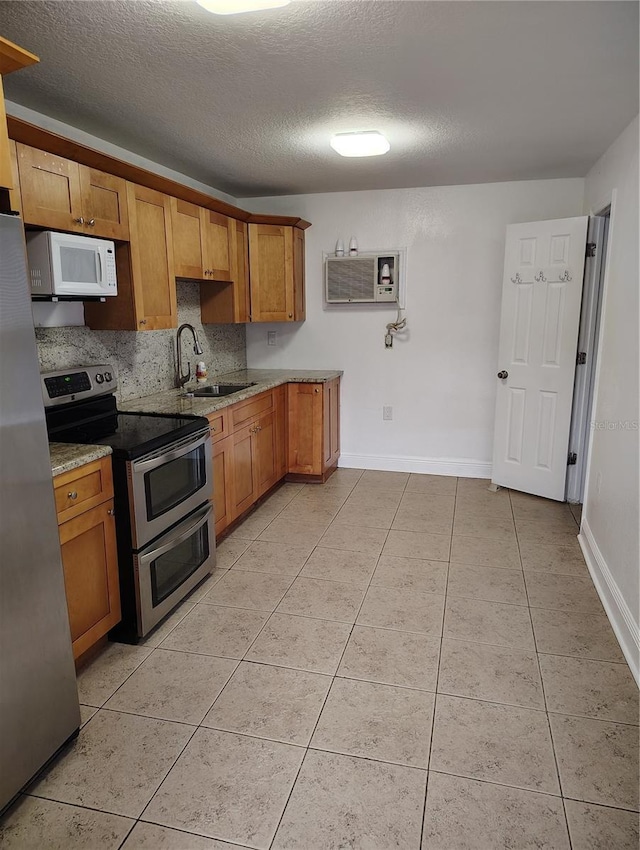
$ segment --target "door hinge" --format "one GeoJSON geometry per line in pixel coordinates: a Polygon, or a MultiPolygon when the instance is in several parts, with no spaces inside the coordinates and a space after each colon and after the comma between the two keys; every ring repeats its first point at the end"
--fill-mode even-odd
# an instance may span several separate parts
{"type": "Polygon", "coordinates": [[[577,365],[585,365],[587,360],[587,356],[586,352],[578,352],[576,361],[577,365]]]}
{"type": "Polygon", "coordinates": [[[596,243],[592,242],[588,242],[586,245],[586,256],[587,258],[596,256],[596,251],[597,247],[596,243]]]}
{"type": "Polygon", "coordinates": [[[573,452],[570,452],[568,456],[567,465],[576,465],[577,461],[577,453],[573,452]]]}

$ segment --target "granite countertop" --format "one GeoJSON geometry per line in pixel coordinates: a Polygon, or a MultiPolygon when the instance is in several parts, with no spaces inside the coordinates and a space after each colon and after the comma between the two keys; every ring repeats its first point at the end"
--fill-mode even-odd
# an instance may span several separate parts
{"type": "Polygon", "coordinates": [[[247,399],[253,396],[286,383],[324,383],[341,376],[344,372],[336,370],[281,370],[245,369],[209,378],[205,384],[253,383],[255,385],[246,389],[221,398],[203,397],[185,397],[185,389],[172,389],[141,398],[129,400],[119,405],[119,409],[125,411],[147,412],[171,414],[187,414],[205,416],[225,407],[247,399]]]}
{"type": "Polygon", "coordinates": [[[90,462],[101,458],[110,455],[112,451],[111,447],[99,445],[86,445],[59,443],[54,442],[49,444],[52,472],[54,477],[90,462]]]}
{"type": "MultiPolygon", "coordinates": [[[[335,370],[277,370],[247,369],[212,377],[206,384],[252,383],[254,385],[244,390],[222,398],[207,398],[185,397],[185,389],[174,389],[135,399],[119,404],[119,409],[125,411],[147,412],[165,414],[187,414],[205,416],[220,409],[286,383],[324,383],[341,376],[344,372],[335,370]]],[[[53,477],[111,454],[111,447],[99,445],[85,445],[58,443],[49,443],[53,477]]]]}

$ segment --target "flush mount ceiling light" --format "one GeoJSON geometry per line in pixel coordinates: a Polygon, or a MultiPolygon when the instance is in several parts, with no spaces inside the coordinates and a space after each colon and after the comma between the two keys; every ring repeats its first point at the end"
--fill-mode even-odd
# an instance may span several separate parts
{"type": "Polygon", "coordinates": [[[347,157],[359,157],[376,156],[384,154],[389,151],[390,145],[386,138],[380,133],[376,131],[362,131],[336,134],[332,137],[330,143],[332,148],[341,155],[347,157]]]}
{"type": "Polygon", "coordinates": [[[196,2],[208,11],[220,15],[229,15],[275,8],[283,7],[289,4],[292,0],[196,0],[196,2]]]}

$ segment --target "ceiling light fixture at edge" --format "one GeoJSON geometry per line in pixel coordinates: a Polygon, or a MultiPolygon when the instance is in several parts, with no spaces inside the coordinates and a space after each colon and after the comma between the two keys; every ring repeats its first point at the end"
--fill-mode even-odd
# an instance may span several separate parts
{"type": "Polygon", "coordinates": [[[384,136],[377,131],[362,131],[336,134],[332,137],[330,143],[332,148],[341,155],[347,157],[359,157],[376,156],[384,154],[388,152],[390,148],[390,144],[384,136]]]}
{"type": "Polygon", "coordinates": [[[253,11],[257,11],[283,7],[290,4],[291,0],[196,0],[197,3],[208,11],[220,15],[229,15],[243,13],[253,11]]]}

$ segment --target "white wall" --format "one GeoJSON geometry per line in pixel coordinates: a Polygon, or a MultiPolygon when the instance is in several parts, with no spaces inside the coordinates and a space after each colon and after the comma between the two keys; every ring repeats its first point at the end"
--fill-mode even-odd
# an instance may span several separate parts
{"type": "Polygon", "coordinates": [[[582,527],[580,539],[595,581],[631,667],[639,683],[640,618],[639,485],[639,363],[638,332],[639,304],[638,121],[637,117],[590,171],[585,182],[585,212],[596,213],[613,200],[608,257],[605,268],[604,297],[598,356],[593,422],[582,527]]]}
{"type": "Polygon", "coordinates": [[[299,325],[247,325],[247,354],[250,367],[343,368],[341,465],[490,477],[505,229],[508,223],[578,215],[582,212],[584,180],[566,179],[446,187],[290,196],[243,201],[250,209],[303,216],[314,225],[306,231],[307,321],[299,325]],[[339,235],[347,242],[355,234],[361,251],[407,247],[407,314],[409,330],[405,339],[397,338],[391,351],[384,348],[385,324],[395,318],[395,310],[363,307],[324,307],[322,251],[332,252],[339,235]],[[278,330],[278,346],[267,348],[267,330],[278,330]],[[382,421],[382,405],[393,405],[393,422],[382,421]]]}

